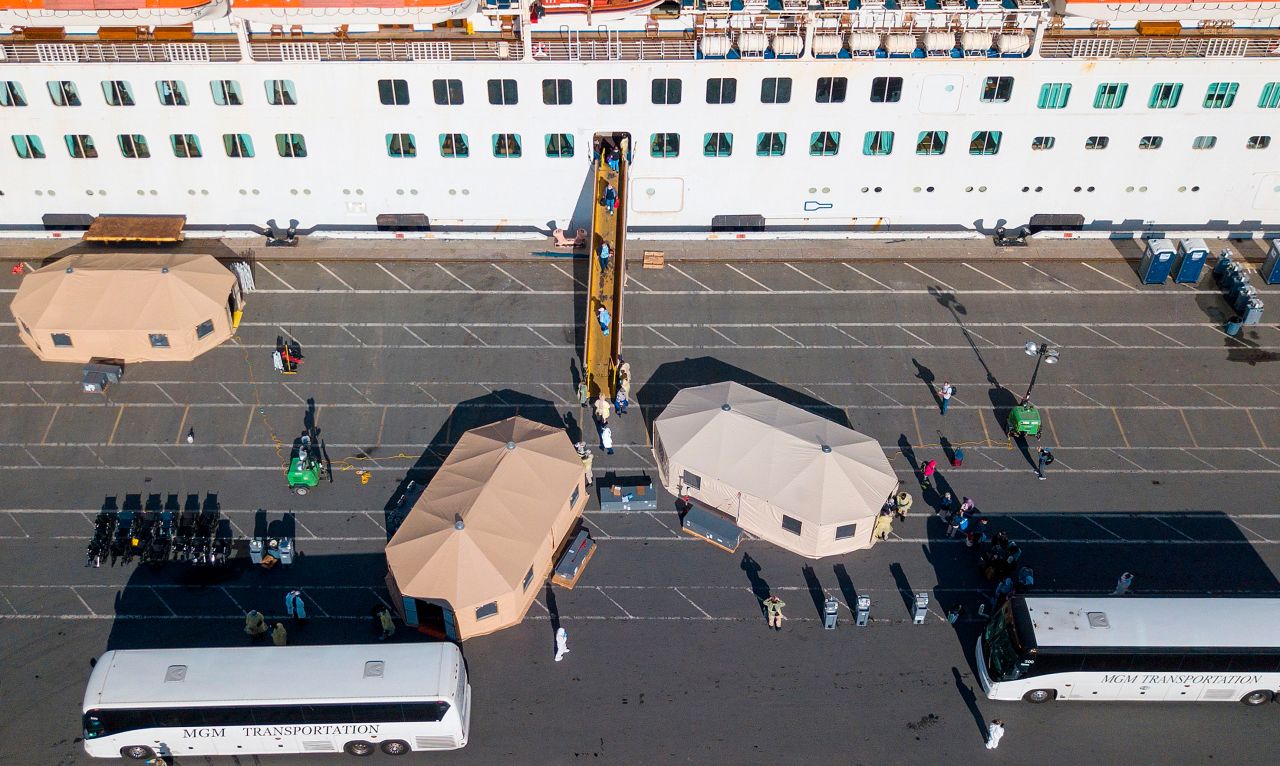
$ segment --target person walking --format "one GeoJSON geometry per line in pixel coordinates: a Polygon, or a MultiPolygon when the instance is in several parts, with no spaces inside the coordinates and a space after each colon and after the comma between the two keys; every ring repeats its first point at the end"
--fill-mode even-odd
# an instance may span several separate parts
{"type": "Polygon", "coordinates": [[[941,415],[945,416],[947,412],[950,401],[954,393],[954,388],[949,381],[945,381],[938,392],[940,400],[940,411],[941,415]]]}
{"type": "Polygon", "coordinates": [[[904,522],[908,515],[913,504],[913,500],[911,495],[905,491],[901,491],[895,496],[893,510],[899,520],[904,522]]]}
{"type": "Polygon", "coordinates": [[[286,615],[292,617],[296,625],[301,626],[305,625],[308,621],[305,604],[301,592],[297,590],[291,590],[284,596],[285,609],[286,615]]]}
{"type": "Polygon", "coordinates": [[[928,490],[932,488],[932,479],[936,471],[937,465],[937,460],[930,460],[925,463],[922,472],[923,477],[922,484],[922,488],[928,490]]]}
{"type": "Polygon", "coordinates": [[[876,540],[887,540],[892,531],[893,521],[893,512],[888,510],[883,510],[876,518],[873,528],[873,538],[876,540]]]}
{"type": "Polygon", "coordinates": [[[603,197],[603,203],[606,208],[609,215],[613,216],[617,200],[617,194],[616,190],[611,184],[607,184],[603,197]]]}
{"type": "Polygon", "coordinates": [[[255,641],[262,639],[267,634],[268,630],[264,617],[261,612],[255,610],[251,610],[246,614],[244,632],[255,641]]]}
{"type": "Polygon", "coordinates": [[[277,622],[274,627],[271,633],[272,642],[275,646],[280,647],[286,646],[287,642],[287,631],[282,623],[277,622]]]}
{"type": "Polygon", "coordinates": [[[615,409],[619,415],[625,415],[627,411],[629,404],[628,394],[623,386],[619,385],[615,398],[615,409]]]}
{"type": "Polygon", "coordinates": [[[567,631],[563,626],[557,629],[555,636],[555,652],[554,661],[558,662],[562,661],[564,655],[570,652],[567,646],[567,631]]]}
{"type": "Polygon", "coordinates": [[[614,455],[612,431],[610,427],[604,424],[600,429],[601,446],[605,451],[607,455],[614,455]]]}
{"type": "Polygon", "coordinates": [[[585,482],[588,487],[593,483],[593,455],[585,443],[581,441],[575,444],[575,448],[582,462],[585,476],[585,482]]]}
{"type": "Polygon", "coordinates": [[[988,732],[986,744],[986,748],[992,750],[997,749],[999,743],[1005,732],[1004,723],[1001,719],[993,719],[988,726],[988,732]]]}
{"type": "Polygon", "coordinates": [[[601,427],[607,425],[611,410],[609,404],[602,394],[597,398],[593,404],[593,411],[597,424],[601,427]]]}
{"type": "Polygon", "coordinates": [[[771,595],[763,601],[767,614],[769,627],[779,631],[781,630],[782,619],[785,619],[782,611],[786,604],[776,595],[771,595]]]}
{"type": "Polygon", "coordinates": [[[604,336],[608,336],[611,322],[611,317],[605,306],[601,305],[597,307],[596,314],[597,321],[604,336]]]}
{"type": "Polygon", "coordinates": [[[607,242],[601,244],[598,255],[601,273],[607,271],[610,255],[610,248],[607,242]]]}
{"type": "Polygon", "coordinates": [[[631,375],[631,367],[630,363],[620,358],[620,365],[618,371],[618,377],[620,381],[625,380],[629,382],[631,375]]]}
{"type": "Polygon", "coordinates": [[[1055,459],[1050,449],[1046,447],[1040,447],[1038,451],[1038,456],[1036,470],[1039,480],[1045,480],[1046,478],[1044,469],[1049,465],[1053,463],[1055,459]]]}
{"type": "Polygon", "coordinates": [[[395,633],[395,625],[390,611],[386,606],[380,605],[377,609],[376,613],[378,636],[378,641],[384,641],[395,633]]]}

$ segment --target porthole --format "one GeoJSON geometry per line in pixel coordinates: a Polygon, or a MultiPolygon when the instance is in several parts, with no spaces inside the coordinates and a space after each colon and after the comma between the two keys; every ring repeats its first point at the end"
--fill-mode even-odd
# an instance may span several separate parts
{"type": "Polygon", "coordinates": [[[209,195],[209,191],[207,189],[203,189],[199,191],[202,196],[207,196],[209,195]]]}
{"type": "Polygon", "coordinates": [[[1187,188],[1186,186],[1181,186],[1179,187],[1178,187],[1177,191],[1181,193],[1186,192],[1187,188]]]}
{"type": "Polygon", "coordinates": [[[291,190],[290,188],[290,193],[295,196],[299,193],[298,189],[294,188],[292,188],[291,190]]]}
{"type": "Polygon", "coordinates": [[[874,188],[874,193],[878,193],[882,192],[882,187],[878,186],[874,188]]]}
{"type": "Polygon", "coordinates": [[[830,193],[831,190],[830,187],[822,187],[821,191],[825,194],[830,193]]]}
{"type": "Polygon", "coordinates": [[[349,195],[351,194],[351,190],[346,188],[345,188],[341,191],[345,195],[349,195]]]}
{"type": "Polygon", "coordinates": [[[195,196],[196,194],[196,190],[194,189],[188,189],[188,192],[189,196],[195,196]]]}
{"type": "Polygon", "coordinates": [[[813,194],[817,193],[817,187],[811,187],[808,189],[808,193],[813,194]]]}
{"type": "Polygon", "coordinates": [[[310,189],[308,188],[304,188],[303,190],[303,194],[304,196],[308,196],[312,193],[310,189]]]}
{"type": "Polygon", "coordinates": [[[861,193],[866,193],[869,191],[869,187],[862,187],[861,189],[861,193]]]}
{"type": "Polygon", "coordinates": [[[1082,187],[1079,186],[1075,186],[1073,191],[1078,193],[1078,192],[1082,191],[1082,187]]]}
{"type": "Polygon", "coordinates": [[[1042,186],[1038,186],[1033,190],[1038,193],[1039,193],[1043,191],[1043,187],[1042,186]]]}
{"type": "Polygon", "coordinates": [[[103,189],[99,189],[98,191],[98,195],[101,196],[106,196],[107,192],[103,189]]]}
{"type": "MultiPolygon", "coordinates": [[[[1139,188],[1139,192],[1144,193],[1148,191],[1148,187],[1146,186],[1140,186],[1139,188]]],[[[1092,191],[1092,187],[1091,186],[1090,191],[1092,191]]]]}
{"type": "Polygon", "coordinates": [[[359,188],[355,189],[355,191],[356,196],[360,196],[364,195],[364,191],[364,190],[359,188]]]}
{"type": "MultiPolygon", "coordinates": [[[[1197,192],[1201,189],[1200,188],[1199,186],[1192,186],[1191,189],[1192,192],[1197,192]]],[[[1280,186],[1275,189],[1279,192],[1280,192],[1280,186]]]]}
{"type": "Polygon", "coordinates": [[[405,192],[404,191],[403,189],[396,189],[396,194],[400,196],[403,196],[405,192]]]}
{"type": "Polygon", "coordinates": [[[256,189],[252,189],[251,191],[252,195],[256,196],[260,194],[260,190],[256,189]]]}
{"type": "Polygon", "coordinates": [[[136,194],[139,196],[145,196],[146,192],[142,189],[138,189],[137,191],[136,189],[136,194]]]}
{"type": "Polygon", "coordinates": [[[921,187],[917,186],[912,188],[914,193],[918,193],[922,191],[921,187]]]}
{"type": "Polygon", "coordinates": [[[469,189],[462,189],[461,192],[462,195],[465,196],[469,195],[470,193],[469,189]]]}
{"type": "Polygon", "coordinates": [[[242,196],[247,196],[248,193],[247,190],[242,188],[243,189],[239,189],[239,194],[242,196]]]}
{"type": "Polygon", "coordinates": [[[410,193],[411,196],[415,196],[419,194],[419,191],[416,189],[412,189],[411,188],[410,193]]]}
{"type": "Polygon", "coordinates": [[[1020,190],[1024,193],[1030,191],[1030,187],[1026,186],[1025,186],[1020,190]]]}
{"type": "Polygon", "coordinates": [[[56,192],[53,190],[46,190],[47,197],[48,196],[52,197],[56,196],[56,192]]]}
{"type": "Polygon", "coordinates": [[[34,190],[34,194],[37,196],[43,196],[43,192],[44,191],[36,189],[38,190],[34,190]]]}
{"type": "Polygon", "coordinates": [[[966,186],[968,187],[965,187],[965,193],[969,193],[973,191],[974,187],[970,186],[966,186]]]}
{"type": "Polygon", "coordinates": [[[977,188],[980,193],[984,193],[987,191],[987,187],[985,186],[981,186],[977,188]]]}
{"type": "MultiPolygon", "coordinates": [[[[1091,193],[1095,191],[1095,187],[1091,186],[1089,186],[1086,191],[1091,193]]],[[[1142,190],[1145,190],[1145,186],[1144,189],[1142,190]]]]}
{"type": "Polygon", "coordinates": [[[150,189],[152,190],[149,190],[149,194],[152,196],[158,196],[158,191],[154,189],[150,189]]]}
{"type": "Polygon", "coordinates": [[[926,193],[930,193],[934,192],[935,188],[932,186],[928,186],[930,187],[926,187],[926,193]]]}
{"type": "Polygon", "coordinates": [[[448,189],[448,194],[452,196],[456,196],[457,194],[457,190],[455,189],[448,189]]]}
{"type": "Polygon", "coordinates": [[[95,192],[91,189],[86,189],[84,193],[88,196],[94,196],[95,192]]]}
{"type": "Polygon", "coordinates": [[[1131,186],[1127,186],[1124,190],[1128,193],[1132,193],[1133,192],[1135,187],[1131,186]]]}

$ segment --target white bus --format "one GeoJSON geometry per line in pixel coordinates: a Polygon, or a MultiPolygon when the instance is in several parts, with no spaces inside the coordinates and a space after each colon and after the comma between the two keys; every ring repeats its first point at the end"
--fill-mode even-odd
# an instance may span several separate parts
{"type": "Polygon", "coordinates": [[[131,650],[106,652],[94,666],[83,702],[84,745],[89,756],[139,759],[161,756],[344,752],[357,757],[379,750],[397,756],[412,751],[458,749],[468,743],[471,691],[460,650],[452,643],[131,650]]]}
{"type": "Polygon", "coordinates": [[[1013,597],[997,610],[977,643],[976,662],[982,686],[989,698],[1040,703],[1056,700],[1138,700],[1237,701],[1256,706],[1277,699],[1280,686],[1280,598],[1085,597],[1013,597]]]}

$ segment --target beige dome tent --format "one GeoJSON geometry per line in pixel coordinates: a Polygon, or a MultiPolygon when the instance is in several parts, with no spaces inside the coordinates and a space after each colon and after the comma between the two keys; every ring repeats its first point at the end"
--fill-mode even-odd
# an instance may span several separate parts
{"type": "Polygon", "coordinates": [[[87,253],[67,256],[24,277],[10,309],[17,321],[20,339],[43,361],[86,363],[93,359],[117,359],[127,363],[150,361],[189,361],[227,340],[233,333],[232,308],[240,305],[237,277],[210,255],[87,253]]]}
{"type": "Polygon", "coordinates": [[[396,605],[407,624],[426,627],[435,624],[450,638],[464,639],[486,634],[520,623],[553,568],[553,556],[577,524],[587,500],[583,465],[564,430],[516,417],[465,432],[385,548],[389,569],[387,583],[396,605]]]}
{"type": "Polygon", "coordinates": [[[672,493],[683,495],[735,518],[742,529],[802,556],[817,558],[870,547],[874,519],[899,482],[880,445],[869,437],[737,383],[727,382],[680,390],[653,424],[654,451],[662,484],[672,493]]]}

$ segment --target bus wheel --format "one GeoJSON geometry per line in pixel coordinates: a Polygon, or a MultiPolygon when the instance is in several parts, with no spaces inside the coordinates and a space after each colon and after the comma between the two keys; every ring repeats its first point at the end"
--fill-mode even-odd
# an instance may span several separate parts
{"type": "Polygon", "coordinates": [[[365,741],[352,741],[344,745],[344,752],[350,755],[361,757],[370,755],[374,753],[376,748],[373,744],[365,741]]]}
{"type": "Polygon", "coordinates": [[[121,748],[120,752],[122,757],[133,760],[141,760],[154,757],[154,752],[150,747],[141,745],[132,745],[121,748]]]}
{"type": "Polygon", "coordinates": [[[1042,689],[1038,689],[1027,692],[1022,696],[1023,701],[1036,704],[1048,702],[1056,699],[1057,694],[1056,690],[1042,689]]]}
{"type": "Polygon", "coordinates": [[[1273,693],[1267,690],[1256,690],[1248,693],[1241,698],[1241,702],[1246,705],[1253,706],[1261,705],[1273,701],[1273,693]]]}
{"type": "Polygon", "coordinates": [[[383,742],[380,747],[385,754],[396,756],[408,753],[411,749],[408,743],[401,740],[389,740],[383,742]]]}

